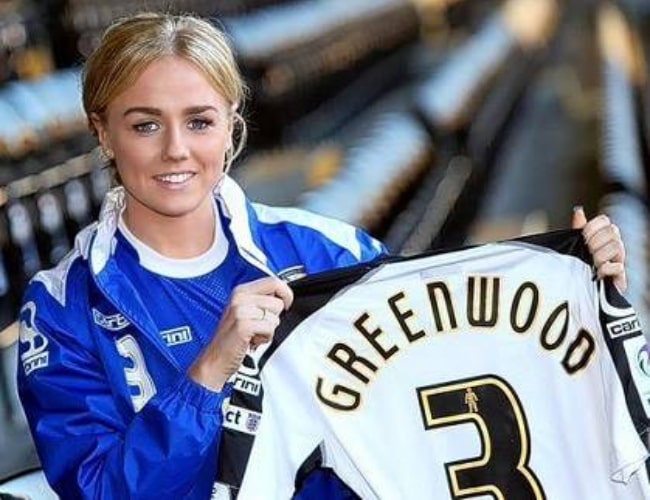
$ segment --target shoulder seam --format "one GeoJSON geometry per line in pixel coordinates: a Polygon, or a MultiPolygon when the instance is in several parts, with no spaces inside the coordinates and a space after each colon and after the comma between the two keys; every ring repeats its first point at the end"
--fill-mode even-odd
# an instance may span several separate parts
{"type": "Polygon", "coordinates": [[[82,252],[75,248],[66,256],[53,268],[39,271],[31,280],[32,283],[39,282],[43,284],[49,295],[57,301],[62,307],[66,307],[66,293],[69,276],[70,271],[73,265],[79,258],[83,258],[82,252]]]}

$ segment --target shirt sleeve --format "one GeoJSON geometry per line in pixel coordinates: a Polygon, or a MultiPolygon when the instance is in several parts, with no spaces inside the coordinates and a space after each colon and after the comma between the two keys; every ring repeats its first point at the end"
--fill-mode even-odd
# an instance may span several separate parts
{"type": "MultiPolygon", "coordinates": [[[[46,294],[33,293],[33,285],[20,312],[20,334],[18,378],[19,393],[47,479],[61,498],[100,498],[104,499],[147,498],[186,498],[197,484],[210,488],[210,481],[195,481],[202,474],[214,474],[217,446],[222,424],[221,406],[229,390],[216,393],[201,387],[186,376],[180,376],[177,384],[153,396],[138,414],[115,394],[102,361],[85,342],[84,319],[66,320],[59,305],[46,294]]],[[[200,496],[209,498],[209,491],[200,496]]]]}
{"type": "Polygon", "coordinates": [[[603,376],[606,407],[606,415],[610,428],[610,453],[611,475],[613,480],[626,483],[639,467],[643,466],[648,456],[648,432],[650,428],[650,351],[638,317],[634,309],[620,293],[608,278],[593,285],[599,327],[604,341],[604,351],[600,357],[603,376]]]}

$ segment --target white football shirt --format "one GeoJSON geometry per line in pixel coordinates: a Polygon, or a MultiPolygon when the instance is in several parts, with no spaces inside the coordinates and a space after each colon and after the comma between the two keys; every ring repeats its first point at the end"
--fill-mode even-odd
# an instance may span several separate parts
{"type": "Polygon", "coordinates": [[[290,313],[286,314],[271,346],[254,354],[237,376],[220,450],[220,485],[215,488],[215,498],[290,498],[312,467],[328,466],[362,498],[402,499],[445,498],[551,499],[556,500],[650,498],[646,465],[648,450],[644,442],[650,416],[650,352],[634,311],[610,284],[595,281],[587,250],[578,231],[563,231],[524,239],[387,262],[313,277],[294,283],[296,298],[290,313]]]}

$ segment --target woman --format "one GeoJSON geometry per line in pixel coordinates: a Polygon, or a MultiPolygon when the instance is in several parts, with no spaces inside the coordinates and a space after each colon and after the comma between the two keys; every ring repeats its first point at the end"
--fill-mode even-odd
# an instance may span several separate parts
{"type": "MultiPolygon", "coordinates": [[[[281,311],[291,306],[292,292],[280,278],[311,273],[371,260],[386,252],[382,245],[354,227],[294,209],[276,209],[249,203],[237,185],[225,174],[243,144],[246,126],[238,113],[245,89],[224,35],[202,19],[145,13],[112,25],[85,66],[82,98],[89,121],[108,159],[115,167],[122,185],[108,193],[98,222],[80,232],[74,250],[54,269],[39,273],[30,284],[20,315],[21,330],[19,384],[21,396],[48,480],[62,497],[130,498],[209,498],[215,475],[217,450],[223,420],[221,408],[233,388],[227,382],[240,366],[248,350],[271,340],[281,311]]],[[[616,228],[601,216],[584,226],[601,274],[611,275],[624,284],[624,252],[616,228]]]]}

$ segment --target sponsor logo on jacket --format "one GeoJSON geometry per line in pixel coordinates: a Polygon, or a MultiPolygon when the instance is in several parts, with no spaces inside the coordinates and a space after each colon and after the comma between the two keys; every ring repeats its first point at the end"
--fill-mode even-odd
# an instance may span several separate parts
{"type": "Polygon", "coordinates": [[[94,323],[101,327],[110,331],[119,331],[125,328],[131,324],[122,314],[118,313],[110,315],[106,315],[94,308],[92,309],[93,319],[94,323]]]}
{"type": "Polygon", "coordinates": [[[36,370],[46,367],[49,363],[48,339],[39,331],[35,324],[36,310],[36,304],[30,301],[23,306],[20,312],[19,335],[21,346],[21,353],[20,358],[24,372],[28,375],[36,370]]]}
{"type": "Polygon", "coordinates": [[[159,332],[166,344],[170,347],[187,343],[192,341],[193,337],[189,326],[183,326],[175,328],[166,330],[159,332]]]}

